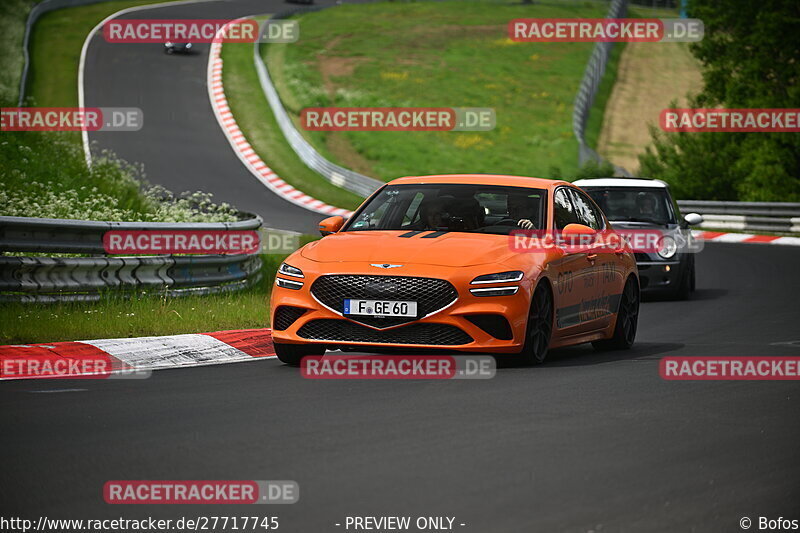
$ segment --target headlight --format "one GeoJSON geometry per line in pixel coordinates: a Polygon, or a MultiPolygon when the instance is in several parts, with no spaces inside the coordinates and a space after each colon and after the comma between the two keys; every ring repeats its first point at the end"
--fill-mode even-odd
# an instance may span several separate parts
{"type": "Polygon", "coordinates": [[[303,283],[298,281],[288,280],[280,278],[276,278],[276,284],[280,287],[289,289],[298,290],[303,287],[303,283]]]}
{"type": "Polygon", "coordinates": [[[524,277],[524,273],[520,271],[510,271],[484,275],[478,276],[471,281],[471,284],[481,284],[493,283],[514,282],[519,281],[524,277]]]}
{"type": "Polygon", "coordinates": [[[469,291],[475,296],[481,297],[498,296],[508,296],[516,294],[520,288],[517,286],[513,286],[509,287],[501,287],[479,288],[474,288],[469,291]]]}
{"type": "Polygon", "coordinates": [[[278,273],[288,276],[300,278],[304,278],[303,272],[300,269],[287,264],[288,263],[282,263],[278,269],[278,273]]]}
{"type": "Polygon", "coordinates": [[[667,236],[662,237],[659,250],[657,252],[659,256],[665,259],[672,258],[676,254],[678,247],[675,240],[671,237],[667,236]]]}

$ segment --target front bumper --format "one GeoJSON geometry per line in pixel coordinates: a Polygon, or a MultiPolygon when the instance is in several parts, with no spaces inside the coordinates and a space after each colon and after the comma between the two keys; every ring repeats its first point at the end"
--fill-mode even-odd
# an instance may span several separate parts
{"type": "MultiPolygon", "coordinates": [[[[351,268],[342,273],[330,272],[316,275],[307,273],[301,288],[297,290],[275,286],[272,293],[271,318],[273,326],[273,339],[280,343],[322,344],[329,347],[358,348],[374,352],[383,350],[406,349],[456,350],[465,352],[516,353],[522,349],[530,300],[530,285],[527,281],[500,283],[495,286],[520,286],[517,294],[506,296],[480,297],[471,295],[469,282],[477,275],[486,273],[484,268],[477,274],[471,269],[439,269],[438,275],[432,276],[429,268],[424,271],[408,267],[402,275],[393,274],[384,276],[363,268],[351,268]],[[336,275],[347,276],[366,276],[377,278],[426,278],[448,281],[456,291],[455,300],[428,315],[403,324],[395,324],[394,319],[369,319],[364,323],[358,319],[343,316],[339,309],[326,305],[319,298],[318,285],[311,291],[317,278],[336,275]],[[381,320],[394,325],[383,327],[381,320]]],[[[383,299],[408,299],[386,294],[383,299]]]]}
{"type": "Polygon", "coordinates": [[[684,262],[679,259],[667,260],[657,260],[649,258],[640,258],[637,253],[637,266],[639,274],[641,292],[654,292],[675,290],[680,284],[685,268],[684,262]]]}

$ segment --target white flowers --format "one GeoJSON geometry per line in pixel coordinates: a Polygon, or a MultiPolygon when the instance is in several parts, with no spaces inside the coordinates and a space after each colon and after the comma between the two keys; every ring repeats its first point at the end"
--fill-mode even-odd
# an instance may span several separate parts
{"type": "Polygon", "coordinates": [[[150,186],[144,182],[142,168],[117,159],[112,153],[104,152],[96,158],[90,171],[83,164],[83,151],[78,144],[58,136],[35,136],[27,135],[13,138],[0,144],[0,160],[6,164],[0,171],[0,215],[105,221],[202,222],[225,222],[237,220],[237,211],[227,204],[215,205],[210,194],[199,192],[188,192],[176,195],[160,186],[150,186]]]}

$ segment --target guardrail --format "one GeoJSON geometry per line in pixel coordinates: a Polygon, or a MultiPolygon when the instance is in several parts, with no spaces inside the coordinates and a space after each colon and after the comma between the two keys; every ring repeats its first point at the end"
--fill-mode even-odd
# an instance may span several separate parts
{"type": "MultiPolygon", "coordinates": [[[[260,54],[260,43],[254,43],[254,62],[262,89],[283,134],[294,151],[307,166],[318,173],[334,185],[345,189],[355,194],[366,197],[372,194],[378,187],[382,186],[384,182],[361,174],[335,164],[329,161],[316,151],[295,127],[288,113],[284,107],[274,86],[265,63],[260,54]]],[[[298,8],[275,15],[272,19],[287,18],[295,14],[322,10],[323,6],[314,8],[298,8]]]]}
{"type": "Polygon", "coordinates": [[[678,205],[683,213],[696,212],[704,216],[704,222],[699,226],[704,229],[730,229],[749,232],[800,233],[800,203],[776,202],[742,202],[720,201],[678,200],[678,205]]]}
{"type": "MultiPolygon", "coordinates": [[[[596,42],[593,49],[578,90],[575,100],[573,114],[573,130],[579,145],[578,161],[580,166],[591,160],[599,162],[603,160],[587,143],[585,137],[585,131],[589,116],[590,110],[593,104],[609,58],[611,49],[615,43],[609,42],[596,42]]],[[[624,18],[627,12],[628,0],[613,0],[609,8],[606,18],[624,18]]],[[[630,176],[630,173],[621,167],[615,166],[615,173],[624,176],[630,176]]]]}
{"type": "Polygon", "coordinates": [[[106,257],[102,237],[109,230],[129,231],[178,230],[211,231],[258,230],[262,224],[261,217],[249,215],[247,219],[234,222],[206,223],[93,222],[89,221],[0,216],[0,265],[0,301],[42,302],[99,300],[103,292],[114,291],[131,297],[145,291],[158,291],[169,296],[200,295],[241,290],[261,279],[261,259],[257,254],[106,257]],[[8,252],[23,253],[92,254],[92,257],[50,257],[10,256],[8,252]]]}

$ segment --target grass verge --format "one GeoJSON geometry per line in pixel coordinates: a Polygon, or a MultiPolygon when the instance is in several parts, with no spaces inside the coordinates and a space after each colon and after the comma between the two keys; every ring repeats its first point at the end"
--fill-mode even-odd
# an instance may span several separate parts
{"type": "Polygon", "coordinates": [[[497,128],[488,132],[306,132],[307,137],[319,151],[337,163],[384,180],[404,175],[467,172],[502,173],[539,176],[572,175],[577,169],[577,143],[571,131],[572,103],[592,47],[592,43],[516,43],[507,38],[507,24],[510,19],[529,17],[603,17],[606,5],[593,3],[571,4],[556,3],[516,4],[488,1],[458,1],[446,2],[351,4],[301,16],[301,39],[293,44],[268,44],[262,50],[284,104],[295,120],[303,108],[314,106],[490,107],[496,110],[497,128]]]}
{"type": "Polygon", "coordinates": [[[596,149],[603,125],[605,112],[607,104],[617,80],[617,76],[620,59],[628,43],[615,43],[611,50],[605,70],[597,91],[592,107],[590,108],[589,117],[586,125],[585,136],[587,144],[596,149]]]}
{"type": "Polygon", "coordinates": [[[31,62],[28,83],[27,94],[37,106],[50,107],[70,107],[78,105],[77,89],[79,60],[84,41],[91,30],[106,17],[122,9],[135,6],[157,3],[164,0],[125,0],[113,1],[56,10],[45,14],[36,23],[31,34],[31,62]]]}
{"type": "Polygon", "coordinates": [[[3,0],[0,4],[0,52],[0,104],[4,107],[16,106],[18,101],[18,90],[24,61],[22,51],[26,19],[31,8],[37,0],[3,0]]]}
{"type": "Polygon", "coordinates": [[[305,165],[294,152],[283,135],[263,94],[253,60],[253,45],[248,43],[227,43],[222,47],[223,71],[223,79],[227,101],[239,127],[252,147],[267,164],[283,179],[308,195],[335,206],[353,210],[364,200],[360,197],[333,185],[305,165]]]}
{"type": "Polygon", "coordinates": [[[128,300],[111,294],[96,302],[45,304],[0,304],[0,344],[44,343],[48,342],[195,333],[232,329],[260,328],[269,326],[268,300],[276,271],[283,257],[263,256],[262,280],[250,288],[234,293],[216,295],[173,298],[150,296],[128,300]]]}

